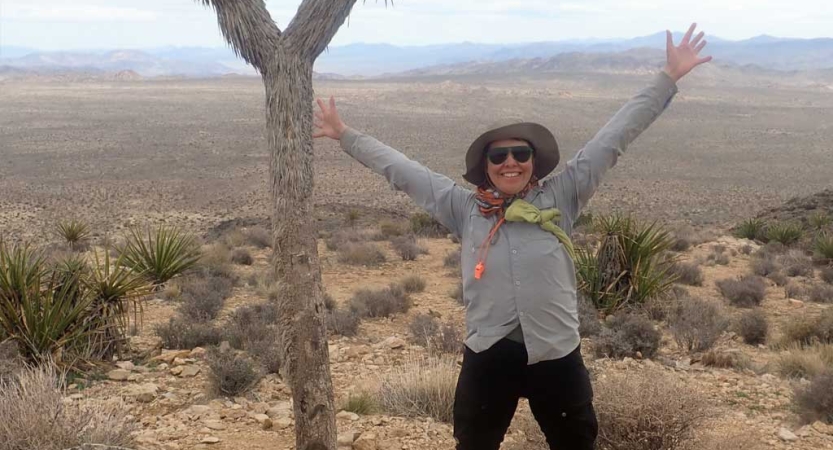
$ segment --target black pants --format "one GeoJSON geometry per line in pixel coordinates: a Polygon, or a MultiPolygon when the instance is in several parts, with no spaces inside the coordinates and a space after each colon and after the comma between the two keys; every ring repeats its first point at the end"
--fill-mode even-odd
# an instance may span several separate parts
{"type": "Polygon", "coordinates": [[[598,426],[592,403],[593,394],[588,372],[581,358],[580,346],[564,358],[527,365],[527,353],[524,345],[504,338],[485,352],[476,353],[466,348],[457,387],[453,414],[455,438],[457,442],[456,450],[498,450],[515,412],[520,397],[528,398],[533,415],[541,428],[551,450],[593,450],[598,426]]]}

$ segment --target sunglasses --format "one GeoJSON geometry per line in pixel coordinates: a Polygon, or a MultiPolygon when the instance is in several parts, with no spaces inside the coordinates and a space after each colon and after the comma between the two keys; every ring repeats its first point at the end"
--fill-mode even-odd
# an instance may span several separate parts
{"type": "Polygon", "coordinates": [[[487,149],[486,154],[488,159],[492,164],[497,165],[504,163],[507,159],[509,154],[511,153],[514,160],[520,163],[525,163],[530,159],[534,152],[532,148],[528,146],[518,146],[514,147],[502,147],[487,149]]]}

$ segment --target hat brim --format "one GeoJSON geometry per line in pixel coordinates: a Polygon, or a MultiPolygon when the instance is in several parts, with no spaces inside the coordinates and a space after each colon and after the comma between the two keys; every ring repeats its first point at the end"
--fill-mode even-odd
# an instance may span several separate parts
{"type": "Polygon", "coordinates": [[[470,146],[466,155],[466,172],[462,178],[478,187],[486,182],[485,159],[483,155],[489,143],[500,140],[516,139],[528,141],[535,151],[534,156],[534,173],[537,178],[541,179],[548,175],[555,169],[559,162],[560,156],[558,145],[554,136],[547,128],[539,124],[528,122],[522,122],[505,126],[487,131],[478,137],[470,146]]]}

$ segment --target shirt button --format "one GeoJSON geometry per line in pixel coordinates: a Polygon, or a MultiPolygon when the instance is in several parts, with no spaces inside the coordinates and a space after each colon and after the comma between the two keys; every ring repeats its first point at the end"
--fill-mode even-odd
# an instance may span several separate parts
{"type": "Polygon", "coordinates": [[[520,284],[520,281],[515,281],[515,285],[518,286],[520,286],[521,282],[520,284]]]}
{"type": "Polygon", "coordinates": [[[512,252],[513,254],[517,254],[519,252],[515,249],[513,249],[512,252]]]}

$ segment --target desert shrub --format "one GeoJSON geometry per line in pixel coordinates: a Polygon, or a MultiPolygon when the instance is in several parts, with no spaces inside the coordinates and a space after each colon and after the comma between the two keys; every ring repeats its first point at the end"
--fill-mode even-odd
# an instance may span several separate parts
{"type": "Polygon", "coordinates": [[[179,284],[175,283],[169,283],[158,293],[159,297],[165,300],[170,301],[177,301],[181,299],[181,290],[179,284]]]}
{"type": "Polygon", "coordinates": [[[327,250],[336,251],[346,244],[366,242],[367,236],[354,229],[347,229],[345,230],[339,230],[334,233],[329,238],[325,239],[325,243],[327,250]]]}
{"type": "Polygon", "coordinates": [[[213,347],[208,353],[207,358],[207,363],[210,370],[209,379],[214,390],[219,393],[230,396],[237,396],[250,390],[259,380],[261,376],[252,360],[242,355],[237,354],[232,351],[227,351],[223,352],[213,347]]]}
{"type": "Polygon", "coordinates": [[[751,270],[753,274],[764,277],[767,277],[779,271],[779,266],[771,259],[754,259],[751,264],[751,270]]]}
{"type": "Polygon", "coordinates": [[[105,448],[117,447],[122,448],[133,446],[134,442],[132,434],[138,427],[128,416],[128,409],[124,403],[118,400],[68,403],[64,401],[64,394],[59,388],[65,381],[49,367],[24,369],[12,379],[0,381],[0,450],[61,450],[88,445],[105,448]]]}
{"type": "Polygon", "coordinates": [[[710,266],[715,264],[720,265],[728,265],[730,261],[729,257],[726,253],[720,252],[713,252],[707,256],[707,260],[711,263],[710,266]]]}
{"type": "Polygon", "coordinates": [[[759,248],[754,254],[753,256],[757,258],[766,259],[772,259],[786,252],[788,248],[779,242],[772,241],[767,243],[759,248]]]}
{"type": "Polygon", "coordinates": [[[822,303],[833,303],[833,286],[821,285],[813,285],[809,290],[809,300],[813,302],[822,303]]]}
{"type": "Polygon", "coordinates": [[[797,389],[793,397],[794,408],[799,414],[805,422],[810,423],[818,420],[833,424],[833,368],[828,370],[812,379],[809,385],[797,389]]]}
{"type": "Polygon", "coordinates": [[[332,296],[328,293],[324,293],[323,296],[323,300],[325,308],[328,311],[332,311],[336,309],[337,309],[337,304],[332,296]]]}
{"type": "Polygon", "coordinates": [[[596,341],[595,352],[597,357],[606,357],[614,358],[635,357],[652,358],[659,348],[661,334],[648,319],[640,315],[619,313],[608,320],[607,326],[603,328],[596,341]]]}
{"type": "Polygon", "coordinates": [[[222,242],[227,246],[231,248],[238,247],[245,245],[247,238],[245,234],[238,228],[234,228],[225,232],[222,236],[221,242],[222,242]]]}
{"type": "Polygon", "coordinates": [[[673,235],[670,250],[677,252],[683,252],[687,250],[691,247],[692,243],[691,232],[681,231],[677,231],[673,233],[673,235]]]}
{"type": "Polygon", "coordinates": [[[788,277],[779,272],[775,272],[767,276],[767,278],[773,281],[777,286],[782,287],[788,285],[790,281],[788,277]]]}
{"type": "Polygon", "coordinates": [[[462,282],[458,282],[454,289],[449,292],[449,297],[457,301],[458,305],[465,306],[464,294],[462,282]]]}
{"type": "Polygon", "coordinates": [[[441,422],[450,423],[452,419],[454,396],[457,380],[458,368],[454,358],[429,358],[429,359],[413,361],[397,366],[380,378],[378,390],[376,396],[381,409],[391,415],[410,417],[429,417],[441,422]]]}
{"type": "Polygon", "coordinates": [[[813,249],[817,258],[823,262],[828,262],[833,261],[833,234],[821,234],[814,240],[813,249]]]}
{"type": "Polygon", "coordinates": [[[744,221],[735,229],[735,236],[741,238],[753,240],[758,239],[762,236],[762,232],[764,229],[764,222],[760,219],[751,218],[744,221]]]}
{"type": "Polygon", "coordinates": [[[787,276],[794,277],[798,276],[813,277],[813,266],[812,259],[799,250],[790,250],[790,251],[778,257],[778,263],[784,268],[784,272],[787,276]]]}
{"type": "Polygon", "coordinates": [[[410,219],[411,231],[418,236],[429,237],[443,237],[449,234],[449,230],[442,225],[428,214],[423,212],[419,212],[412,215],[410,219]]]}
{"type": "Polygon", "coordinates": [[[614,215],[598,219],[597,227],[602,235],[601,246],[595,251],[577,247],[577,268],[578,290],[588,297],[601,312],[610,313],[619,310],[622,305],[640,305],[650,298],[663,296],[673,286],[673,278],[668,272],[673,260],[666,258],[665,254],[672,242],[669,232],[656,223],[642,224],[628,217],[614,215]]]}
{"type": "Polygon", "coordinates": [[[449,253],[445,256],[443,261],[444,267],[451,268],[458,268],[461,266],[462,250],[460,246],[454,251],[449,253]]]}
{"type": "Polygon", "coordinates": [[[183,273],[200,261],[201,253],[193,235],[177,227],[158,226],[153,232],[148,228],[144,234],[137,228],[132,228],[122,251],[124,258],[122,262],[136,272],[144,275],[153,283],[157,285],[163,284],[172,278],[183,273]]]}
{"type": "Polygon", "coordinates": [[[700,267],[696,263],[676,262],[669,267],[669,274],[675,276],[675,281],[686,285],[697,286],[702,286],[704,280],[704,276],[700,267]]]}
{"type": "Polygon", "coordinates": [[[832,218],[824,211],[816,211],[808,216],[808,222],[811,227],[816,230],[822,230],[829,226],[833,222],[833,218],[832,218]]]}
{"type": "Polygon", "coordinates": [[[179,310],[186,317],[198,321],[208,321],[216,318],[224,305],[224,301],[231,295],[232,283],[227,278],[209,275],[201,277],[190,277],[183,280],[179,285],[181,302],[179,310]]]}
{"type": "Polygon", "coordinates": [[[736,351],[729,351],[719,352],[714,350],[710,350],[703,355],[701,361],[704,366],[711,367],[738,369],[748,368],[752,362],[741,353],[736,351]]]}
{"type": "Polygon", "coordinates": [[[753,251],[754,250],[752,246],[748,244],[744,245],[740,248],[740,253],[744,254],[745,255],[751,255],[753,251]]]}
{"type": "Polygon", "coordinates": [[[195,272],[201,273],[205,275],[221,276],[229,279],[234,283],[238,279],[231,262],[231,250],[225,244],[217,242],[206,247],[202,253],[202,256],[196,267],[195,272]]]}
{"type": "Polygon", "coordinates": [[[694,432],[710,415],[710,402],[705,396],[664,372],[652,369],[649,373],[611,373],[595,382],[594,389],[596,394],[595,407],[599,420],[598,448],[608,450],[672,450],[682,448],[683,444],[691,438],[694,432]]]}
{"type": "Polygon", "coordinates": [[[800,299],[806,297],[807,293],[807,289],[803,286],[799,284],[795,283],[788,283],[784,286],[785,294],[786,298],[800,299]]]}
{"type": "Polygon", "coordinates": [[[338,260],[339,262],[351,265],[376,266],[386,261],[385,253],[379,247],[371,243],[348,243],[339,247],[338,254],[338,260]]]}
{"type": "Polygon", "coordinates": [[[79,220],[73,219],[59,221],[56,226],[58,234],[63,238],[72,250],[79,250],[84,247],[91,234],[90,227],[85,223],[79,220]]]}
{"type": "Polygon", "coordinates": [[[345,212],[344,219],[346,224],[351,227],[355,225],[360,218],[361,214],[357,209],[352,208],[345,212]]]}
{"type": "Polygon", "coordinates": [[[382,220],[379,225],[379,233],[384,239],[388,239],[405,235],[408,231],[408,225],[400,222],[396,222],[388,220],[382,220]]]}
{"type": "Polygon", "coordinates": [[[696,298],[689,298],[678,302],[674,311],[669,320],[670,329],[679,346],[689,351],[699,352],[711,349],[720,336],[727,327],[727,323],[722,312],[717,304],[696,298]]]}
{"type": "Polygon", "coordinates": [[[780,353],[776,361],[777,370],[780,375],[789,378],[810,378],[820,374],[827,370],[833,369],[833,346],[829,345],[815,345],[806,347],[796,346],[787,347],[787,350],[780,353]]]}
{"type": "Polygon", "coordinates": [[[363,391],[356,393],[351,393],[346,400],[341,408],[342,410],[361,415],[367,415],[374,414],[378,411],[379,407],[372,393],[363,391]]]}
{"type": "Polygon", "coordinates": [[[766,286],[762,278],[752,275],[748,275],[738,279],[725,279],[717,281],[716,284],[722,295],[729,300],[732,305],[740,307],[749,307],[759,305],[764,298],[766,286]]]}
{"type": "Polygon", "coordinates": [[[272,246],[272,237],[270,232],[262,227],[259,226],[250,228],[245,232],[246,240],[248,244],[260,249],[268,248],[272,246]]]}
{"type": "Polygon", "coordinates": [[[833,266],[829,266],[824,268],[821,270],[821,278],[824,282],[829,284],[833,284],[833,266]]]}
{"type": "Polygon", "coordinates": [[[787,222],[783,222],[770,225],[766,227],[766,239],[772,241],[780,243],[786,246],[789,246],[799,241],[803,235],[803,231],[800,224],[787,222]]]}
{"type": "Polygon", "coordinates": [[[406,277],[400,281],[400,284],[407,293],[414,293],[423,292],[426,287],[426,282],[423,278],[418,275],[414,274],[406,277]]]}
{"type": "Polygon", "coordinates": [[[409,310],[411,301],[407,293],[401,286],[396,285],[392,285],[387,288],[375,291],[366,289],[362,289],[356,292],[350,301],[350,309],[358,313],[360,317],[388,317],[396,313],[404,313],[409,310]]]}
{"type": "Polygon", "coordinates": [[[273,326],[277,323],[279,315],[277,305],[273,302],[263,302],[238,307],[231,314],[223,330],[223,340],[228,341],[232,348],[249,351],[256,341],[267,339],[274,341],[273,326]]]}
{"type": "Polygon", "coordinates": [[[581,295],[578,295],[577,301],[577,305],[579,317],[579,334],[583,337],[596,336],[601,332],[602,326],[598,316],[598,312],[590,301],[581,295]]]}
{"type": "Polygon", "coordinates": [[[391,240],[392,246],[397,253],[404,261],[413,261],[420,255],[429,253],[424,247],[419,246],[414,236],[408,235],[410,236],[403,236],[397,237],[391,240]]]}
{"type": "Polygon", "coordinates": [[[433,353],[449,353],[453,354],[458,353],[462,350],[462,335],[456,326],[451,322],[441,325],[437,319],[430,315],[426,314],[419,314],[414,317],[409,325],[411,338],[415,343],[424,347],[433,353]]]}
{"type": "Polygon", "coordinates": [[[234,264],[243,265],[251,265],[255,262],[251,254],[248,250],[242,248],[238,248],[233,251],[231,255],[231,260],[234,264]]]}
{"type": "Polygon", "coordinates": [[[353,310],[335,309],[327,314],[327,328],[335,334],[347,337],[355,336],[358,332],[358,328],[360,323],[360,316],[353,310]]]}
{"type": "Polygon", "coordinates": [[[155,331],[162,341],[163,347],[169,349],[184,349],[189,350],[198,347],[205,347],[219,344],[222,338],[222,332],[212,324],[205,322],[196,322],[179,317],[175,317],[170,319],[167,323],[157,325],[155,331]]]}
{"type": "Polygon", "coordinates": [[[247,346],[247,351],[256,361],[260,363],[266,373],[278,374],[282,363],[280,341],[276,331],[271,331],[267,334],[260,337],[260,339],[254,340],[247,346]]]}
{"type": "Polygon", "coordinates": [[[736,324],[737,333],[741,336],[744,342],[750,345],[757,345],[765,343],[768,333],[768,324],[766,316],[762,310],[758,309],[753,309],[742,314],[739,318],[736,324]]]}
{"type": "Polygon", "coordinates": [[[826,309],[821,315],[814,319],[803,317],[788,321],[782,328],[781,346],[786,346],[792,344],[797,344],[803,346],[811,345],[816,343],[833,344],[833,309],[826,309]]]}

